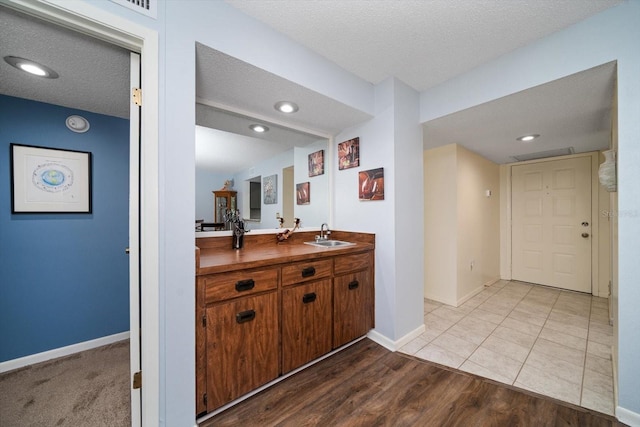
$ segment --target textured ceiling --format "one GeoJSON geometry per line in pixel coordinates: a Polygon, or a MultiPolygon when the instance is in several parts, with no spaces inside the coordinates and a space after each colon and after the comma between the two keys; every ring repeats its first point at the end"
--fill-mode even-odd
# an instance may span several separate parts
{"type": "MultiPolygon", "coordinates": [[[[622,0],[419,0],[336,1],[332,0],[270,0],[252,1],[228,0],[229,4],[255,17],[371,83],[377,83],[389,76],[394,76],[420,90],[452,78],[494,58],[581,20],[608,7],[618,4],[622,0]]],[[[608,146],[610,110],[615,78],[615,67],[612,63],[423,124],[425,148],[456,142],[496,162],[512,161],[511,156],[570,146],[578,153],[608,146]],[[530,131],[543,135],[535,144],[515,144],[514,138],[530,131]]],[[[0,93],[118,117],[129,117],[129,52],[81,34],[28,17],[0,6],[0,56],[23,56],[49,66],[60,74],[60,79],[48,80],[26,75],[0,60],[0,93]]],[[[196,97],[203,105],[197,107],[197,124],[247,136],[246,126],[237,124],[239,114],[222,115],[218,109],[222,108],[266,122],[273,130],[261,138],[286,140],[309,138],[308,134],[331,135],[370,118],[367,114],[213,49],[196,44],[196,97]],[[283,116],[272,108],[275,101],[291,98],[300,104],[300,111],[292,116],[283,116]],[[287,127],[298,129],[286,137],[287,127]]],[[[243,161],[257,149],[242,152],[243,161]]]]}
{"type": "Polygon", "coordinates": [[[393,75],[420,92],[511,51],[573,24],[623,1],[621,0],[360,0],[224,0],[230,5],[259,20],[365,80],[376,84],[393,75]]]}
{"type": "Polygon", "coordinates": [[[129,118],[129,72],[130,58],[129,51],[85,35],[59,27],[0,6],[0,94],[33,100],[123,118],[129,118]],[[2,59],[8,55],[29,59],[47,66],[60,74],[58,79],[45,79],[22,72],[11,66],[2,59]]]}

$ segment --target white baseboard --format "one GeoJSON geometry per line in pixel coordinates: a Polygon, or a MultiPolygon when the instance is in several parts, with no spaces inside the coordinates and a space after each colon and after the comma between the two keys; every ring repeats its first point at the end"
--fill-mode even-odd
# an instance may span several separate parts
{"type": "Polygon", "coordinates": [[[368,338],[377,343],[381,345],[389,350],[394,352],[396,351],[409,342],[420,335],[425,331],[425,325],[423,324],[407,334],[398,340],[393,341],[381,334],[375,330],[371,330],[367,335],[368,338]]]}
{"type": "Polygon", "coordinates": [[[616,417],[619,421],[632,427],[640,427],[640,414],[621,407],[617,406],[615,411],[616,417]]]}
{"type": "Polygon", "coordinates": [[[104,337],[71,345],[43,352],[18,358],[0,363],[0,373],[3,373],[30,365],[46,361],[99,347],[123,340],[129,339],[129,331],[124,332],[104,337]]]}

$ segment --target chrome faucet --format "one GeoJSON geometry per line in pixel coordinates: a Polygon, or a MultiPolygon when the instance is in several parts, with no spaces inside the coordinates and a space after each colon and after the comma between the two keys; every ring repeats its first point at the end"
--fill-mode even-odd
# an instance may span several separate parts
{"type": "Polygon", "coordinates": [[[330,231],[327,223],[323,223],[321,226],[319,240],[327,240],[329,235],[330,235],[331,231],[330,231]],[[326,226],[326,231],[325,229],[326,226]]]}

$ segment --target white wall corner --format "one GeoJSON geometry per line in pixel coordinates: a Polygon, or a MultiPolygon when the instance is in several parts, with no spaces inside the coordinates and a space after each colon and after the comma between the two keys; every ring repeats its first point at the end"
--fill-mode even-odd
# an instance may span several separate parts
{"type": "Polygon", "coordinates": [[[119,333],[59,348],[18,358],[0,363],[0,373],[6,372],[27,366],[74,354],[120,341],[129,339],[129,331],[119,333]]]}
{"type": "Polygon", "coordinates": [[[615,412],[616,418],[621,422],[630,426],[635,427],[640,426],[640,414],[621,407],[617,405],[615,412]]]}
{"type": "Polygon", "coordinates": [[[375,329],[370,331],[367,335],[368,338],[391,351],[395,352],[403,346],[420,335],[425,331],[425,326],[423,323],[422,325],[402,337],[398,340],[394,341],[379,333],[375,329]]]}
{"type": "Polygon", "coordinates": [[[492,280],[486,283],[489,283],[489,285],[486,284],[481,285],[475,289],[471,292],[461,298],[458,299],[455,304],[454,307],[458,307],[484,290],[486,286],[488,286],[494,283],[500,279],[498,277],[496,280],[492,280]]]}

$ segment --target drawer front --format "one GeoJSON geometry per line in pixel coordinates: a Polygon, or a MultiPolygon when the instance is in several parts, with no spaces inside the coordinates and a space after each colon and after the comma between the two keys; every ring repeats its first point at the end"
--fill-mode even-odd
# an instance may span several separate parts
{"type": "Polygon", "coordinates": [[[206,304],[257,293],[268,290],[276,289],[278,284],[278,268],[272,268],[270,269],[264,269],[248,270],[210,275],[203,278],[205,287],[205,302],[206,304]]]}
{"type": "Polygon", "coordinates": [[[365,253],[355,254],[352,255],[338,256],[335,259],[335,274],[339,274],[351,271],[355,271],[364,269],[369,268],[370,264],[370,259],[371,255],[370,251],[365,253]]]}
{"type": "Polygon", "coordinates": [[[282,267],[282,284],[285,286],[331,276],[333,262],[332,259],[324,259],[322,260],[298,262],[282,267]]]}

